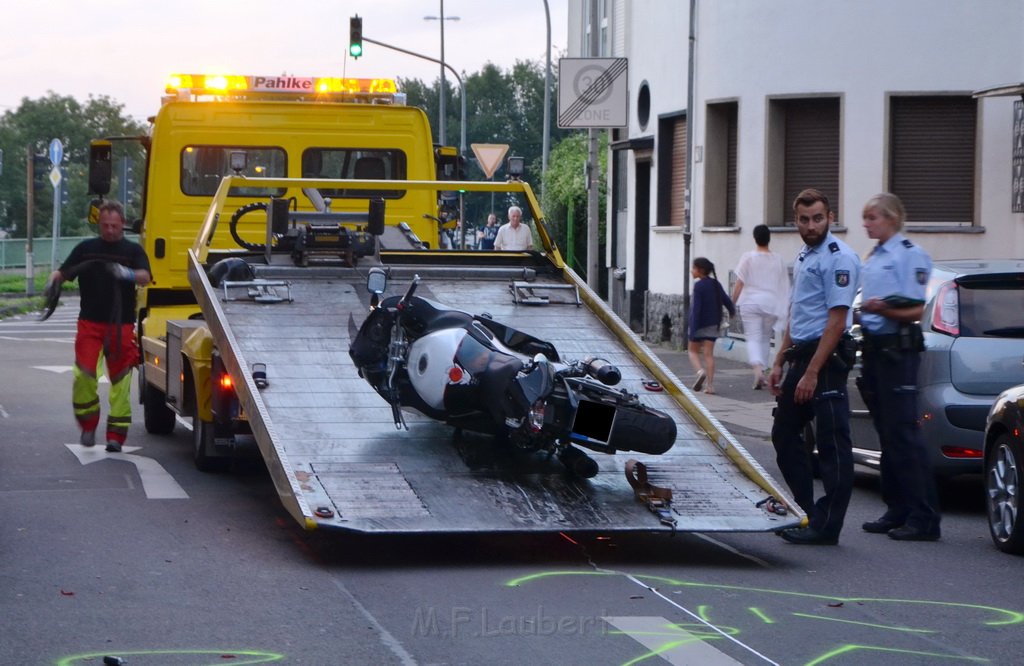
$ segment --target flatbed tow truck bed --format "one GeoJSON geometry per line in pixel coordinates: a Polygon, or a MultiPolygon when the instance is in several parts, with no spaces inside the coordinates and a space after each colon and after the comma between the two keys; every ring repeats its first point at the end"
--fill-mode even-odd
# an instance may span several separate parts
{"type": "Polygon", "coordinates": [[[537,256],[523,262],[534,266],[405,263],[401,253],[381,260],[392,271],[387,295],[403,293],[414,274],[422,277],[417,294],[475,314],[489,313],[494,319],[553,343],[565,360],[599,355],[621,368],[621,386],[639,395],[646,404],[670,413],[679,428],[675,446],[665,456],[590,453],[601,467],[597,476],[586,481],[569,476],[559,462],[542,455],[495,450],[491,437],[466,434],[457,446],[453,428],[407,410],[408,431],[396,429],[390,408],[357,373],[348,353],[350,337],[369,312],[365,278],[367,267],[296,267],[284,257],[252,261],[258,279],[279,283],[261,291],[282,301],[247,298],[246,289],[213,289],[195,254],[190,252],[189,277],[283,504],[302,525],[374,533],[468,532],[767,531],[799,524],[803,516],[788,497],[743,448],[621,321],[569,271],[560,270],[537,256]],[[672,489],[674,528],[665,524],[636,497],[623,471],[630,457],[646,464],[652,484],[672,489]],[[771,495],[789,505],[789,515],[775,515],[757,504],[771,495]],[[257,389],[251,367],[265,363],[267,386],[257,389]],[[656,380],[665,392],[646,392],[642,380],[656,380]],[[515,290],[530,281],[536,288],[515,290]]]}

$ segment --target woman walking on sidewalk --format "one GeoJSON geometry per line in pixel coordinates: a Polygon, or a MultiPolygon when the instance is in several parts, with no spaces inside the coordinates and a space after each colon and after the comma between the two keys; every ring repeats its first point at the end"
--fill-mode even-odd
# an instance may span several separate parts
{"type": "Polygon", "coordinates": [[[714,354],[714,345],[720,331],[723,305],[733,317],[736,311],[733,303],[717,279],[714,264],[704,257],[698,257],[693,262],[691,273],[696,280],[693,289],[688,329],[688,352],[691,363],[698,373],[692,387],[694,391],[699,391],[703,388],[706,393],[714,394],[713,384],[715,367],[714,354]],[[703,366],[701,360],[701,352],[703,356],[703,366]]]}
{"type": "Polygon", "coordinates": [[[754,375],[753,389],[762,389],[766,384],[764,370],[768,365],[770,346],[774,333],[782,331],[785,327],[790,287],[788,273],[782,258],[769,249],[771,234],[769,227],[763,224],[755,227],[753,231],[756,249],[743,254],[736,269],[737,279],[731,296],[739,311],[747,344],[748,360],[754,375]]]}

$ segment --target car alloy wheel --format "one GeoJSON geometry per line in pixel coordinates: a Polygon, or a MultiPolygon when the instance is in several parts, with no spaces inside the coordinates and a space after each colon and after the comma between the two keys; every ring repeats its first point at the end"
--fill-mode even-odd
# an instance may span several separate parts
{"type": "Polygon", "coordinates": [[[986,478],[987,510],[991,535],[996,546],[1004,552],[1019,554],[1024,554],[1024,517],[1021,512],[1020,482],[1023,475],[1021,465],[1024,461],[1021,442],[1006,434],[1001,434],[995,441],[986,460],[986,478]]]}

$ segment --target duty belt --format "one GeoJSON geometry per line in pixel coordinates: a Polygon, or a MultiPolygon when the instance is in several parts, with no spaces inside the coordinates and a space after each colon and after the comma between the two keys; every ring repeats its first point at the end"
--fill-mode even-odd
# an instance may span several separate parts
{"type": "Polygon", "coordinates": [[[902,324],[897,333],[885,334],[875,334],[865,331],[862,343],[862,347],[865,352],[911,352],[924,350],[924,341],[921,327],[917,324],[902,324]]]}
{"type": "Polygon", "coordinates": [[[900,350],[900,338],[899,334],[872,334],[865,331],[862,341],[862,349],[867,352],[880,351],[896,351],[900,350]]]}

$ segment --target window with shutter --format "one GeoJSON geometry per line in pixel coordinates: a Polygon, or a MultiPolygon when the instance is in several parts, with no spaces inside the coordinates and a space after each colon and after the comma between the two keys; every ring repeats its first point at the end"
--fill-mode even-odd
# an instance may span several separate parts
{"type": "Polygon", "coordinates": [[[685,113],[659,118],[658,155],[657,163],[658,189],[657,199],[658,203],[657,226],[683,226],[685,222],[685,206],[687,155],[687,119],[685,113]]]}
{"type": "Polygon", "coordinates": [[[736,226],[738,117],[738,104],[733,102],[711,104],[707,105],[707,130],[704,155],[705,193],[703,226],[708,227],[736,226]]]}
{"type": "Polygon", "coordinates": [[[906,207],[908,223],[930,224],[972,225],[974,220],[976,136],[977,102],[969,96],[892,96],[890,100],[889,167],[889,190],[900,197],[906,207]]]}
{"type": "Polygon", "coordinates": [[[793,225],[792,202],[802,190],[812,187],[821,191],[829,198],[833,212],[839,210],[840,100],[836,98],[804,98],[773,101],[773,112],[770,117],[775,135],[781,137],[773,161],[781,178],[775,178],[780,198],[775,200],[776,219],[785,225],[793,225]]]}

